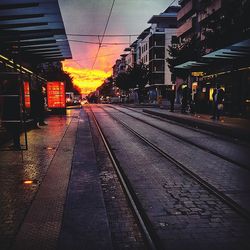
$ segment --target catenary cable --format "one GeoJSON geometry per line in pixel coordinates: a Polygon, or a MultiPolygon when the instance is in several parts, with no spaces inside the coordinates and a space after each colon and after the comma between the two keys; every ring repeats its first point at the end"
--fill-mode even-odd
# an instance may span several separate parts
{"type": "Polygon", "coordinates": [[[102,37],[100,41],[100,42],[95,58],[93,63],[92,68],[93,69],[97,59],[102,43],[107,29],[111,15],[115,2],[115,0],[113,0],[111,8],[109,14],[104,30],[102,37]]]}

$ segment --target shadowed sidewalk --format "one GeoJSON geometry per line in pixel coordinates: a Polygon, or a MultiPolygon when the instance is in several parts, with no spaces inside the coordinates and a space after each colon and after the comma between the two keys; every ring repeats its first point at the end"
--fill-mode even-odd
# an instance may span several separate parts
{"type": "MultiPolygon", "coordinates": [[[[52,116],[47,119],[48,125],[40,129],[28,131],[28,151],[0,151],[0,242],[1,250],[14,249],[83,249],[112,249],[112,245],[106,212],[104,204],[93,145],[87,116],[83,110],[68,110],[66,116],[52,116]]],[[[10,143],[2,145],[6,148],[10,143]]]]}

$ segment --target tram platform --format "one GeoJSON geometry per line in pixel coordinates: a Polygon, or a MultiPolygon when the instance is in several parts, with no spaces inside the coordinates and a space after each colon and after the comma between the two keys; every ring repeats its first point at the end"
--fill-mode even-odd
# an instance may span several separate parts
{"type": "Polygon", "coordinates": [[[205,114],[198,114],[184,113],[186,114],[181,113],[180,109],[175,110],[174,112],[170,112],[167,108],[153,107],[145,107],[141,106],[143,112],[164,118],[193,127],[213,132],[222,135],[230,136],[231,138],[244,140],[245,141],[250,141],[250,119],[238,118],[231,117],[225,116],[221,116],[220,120],[215,120],[211,119],[211,115],[205,114]]]}
{"type": "MultiPolygon", "coordinates": [[[[45,121],[49,124],[39,129],[28,131],[28,150],[22,151],[14,151],[8,150],[9,142],[1,145],[0,152],[0,241],[1,250],[35,249],[39,250],[48,249],[93,249],[112,250],[113,248],[107,213],[100,181],[98,166],[87,114],[81,109],[68,109],[66,115],[51,115],[45,121]]],[[[148,107],[143,110],[156,115],[167,116],[184,121],[190,119],[190,124],[194,124],[195,120],[208,124],[216,124],[221,127],[230,126],[236,130],[244,129],[249,129],[248,121],[234,120],[234,118],[222,118],[226,121],[213,121],[206,116],[183,114],[176,112],[172,113],[164,109],[148,107]]]]}
{"type": "Polygon", "coordinates": [[[73,109],[67,111],[67,115],[56,115],[46,118],[48,125],[36,130],[29,130],[27,134],[28,140],[28,150],[20,151],[14,151],[8,150],[10,142],[1,145],[0,154],[0,228],[0,242],[1,250],[32,249],[99,249],[113,250],[112,243],[99,175],[96,158],[87,115],[83,110],[73,109]]]}

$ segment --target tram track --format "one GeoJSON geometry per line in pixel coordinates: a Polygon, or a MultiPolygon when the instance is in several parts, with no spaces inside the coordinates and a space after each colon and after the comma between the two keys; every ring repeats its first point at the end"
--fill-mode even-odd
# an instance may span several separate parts
{"type": "MultiPolygon", "coordinates": [[[[209,149],[209,148],[196,143],[184,137],[177,134],[161,128],[153,124],[135,116],[127,113],[123,111],[112,106],[107,106],[114,109],[122,113],[135,119],[148,125],[161,131],[187,143],[193,146],[197,147],[202,150],[218,157],[231,163],[250,171],[250,169],[248,165],[244,164],[241,163],[222,155],[211,149],[209,149]]],[[[155,118],[159,120],[163,120],[157,117],[145,114],[143,114],[143,115],[155,118]]],[[[192,130],[198,133],[202,133],[199,131],[197,131],[193,129],[192,130]]],[[[138,112],[131,109],[128,109],[134,112],[138,112]]],[[[182,126],[185,128],[186,128],[186,126],[182,126]]]]}
{"type": "Polygon", "coordinates": [[[95,115],[91,107],[89,107],[94,123],[103,143],[119,179],[120,183],[129,202],[140,227],[146,242],[150,250],[153,250],[162,249],[162,247],[160,243],[160,241],[155,233],[151,224],[147,216],[143,211],[135,193],[134,193],[133,189],[119,164],[118,160],[117,160],[113,151],[107,140],[95,115]]]}
{"type": "MultiPolygon", "coordinates": [[[[166,117],[162,117],[157,115],[151,114],[153,113],[148,113],[144,111],[141,112],[137,110],[134,108],[128,107],[124,105],[120,105],[120,107],[134,112],[140,114],[142,114],[147,117],[153,118],[157,120],[166,122],[192,131],[206,135],[212,137],[216,139],[222,140],[235,144],[239,145],[239,144],[243,146],[248,147],[250,148],[250,144],[248,142],[240,140],[239,138],[235,137],[230,137],[226,135],[219,134],[213,133],[215,132],[205,130],[196,125],[194,126],[193,126],[186,124],[173,120],[170,119],[166,117]]],[[[109,107],[115,107],[110,105],[109,105],[109,107]]]]}
{"type": "Polygon", "coordinates": [[[250,221],[250,213],[236,202],[205,180],[185,166],[180,162],[172,157],[172,156],[168,154],[156,145],[151,142],[146,138],[142,135],[137,132],[124,122],[118,119],[103,108],[99,107],[103,110],[114,120],[125,128],[131,133],[141,140],[147,145],[156,151],[162,156],[166,159],[173,164],[184,173],[190,177],[197,182],[204,188],[212,194],[218,198],[241,216],[249,221],[250,221]]]}

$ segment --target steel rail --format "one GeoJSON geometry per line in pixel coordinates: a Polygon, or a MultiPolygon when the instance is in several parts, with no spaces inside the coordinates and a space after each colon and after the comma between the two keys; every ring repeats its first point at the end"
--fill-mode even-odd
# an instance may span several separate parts
{"type": "Polygon", "coordinates": [[[118,119],[102,108],[107,114],[117,122],[119,123],[129,131],[133,134],[137,136],[139,138],[145,143],[156,151],[161,155],[172,163],[180,169],[186,174],[192,178],[207,190],[225,203],[234,210],[240,215],[250,221],[250,214],[247,210],[243,208],[237,203],[229,197],[210,184],[181,163],[165,152],[158,147],[143,136],[130,127],[124,122],[118,119]]]}
{"type": "MultiPolygon", "coordinates": [[[[250,171],[250,167],[244,164],[238,162],[220,154],[204,146],[203,146],[191,141],[190,140],[176,134],[161,128],[153,124],[142,119],[127,113],[114,107],[110,106],[108,106],[116,110],[133,118],[146,124],[163,132],[179,139],[191,145],[195,146],[204,151],[214,155],[233,164],[234,164],[247,170],[250,171]]],[[[191,130],[195,131],[195,132],[203,134],[202,133],[191,128],[191,130]]],[[[190,129],[185,126],[177,125],[188,129],[190,129]]],[[[143,114],[146,116],[152,117],[151,115],[143,114]]],[[[157,117],[155,119],[162,120],[157,117]]],[[[136,111],[132,110],[132,111],[137,112],[139,111],[136,111]]],[[[155,118],[154,115],[153,118],[155,118]]],[[[140,111],[139,113],[141,114],[140,111]]],[[[131,110],[130,108],[129,110],[131,110]]]]}
{"type": "Polygon", "coordinates": [[[159,241],[157,244],[154,239],[155,236],[152,236],[152,229],[150,230],[148,223],[145,221],[147,220],[144,215],[143,215],[139,212],[138,205],[132,191],[131,190],[131,186],[129,189],[129,186],[123,173],[120,169],[119,164],[116,159],[114,155],[102,130],[91,107],[89,107],[90,110],[95,124],[97,129],[106,149],[111,161],[118,176],[119,180],[126,195],[138,220],[140,226],[142,230],[144,236],[151,250],[155,250],[160,249],[159,245],[159,241]]]}
{"type": "Polygon", "coordinates": [[[120,105],[122,108],[130,110],[144,115],[155,119],[163,121],[167,121],[168,123],[176,125],[193,131],[207,135],[213,137],[217,139],[221,139],[226,140],[229,142],[236,144],[236,142],[239,143],[244,146],[249,147],[250,147],[249,143],[241,141],[238,138],[234,137],[229,137],[226,135],[220,135],[215,133],[211,131],[207,131],[203,129],[198,126],[193,126],[185,124],[182,123],[174,120],[170,120],[169,118],[165,117],[158,116],[150,113],[144,112],[145,111],[141,112],[134,109],[135,108],[128,107],[125,105],[120,105]]]}

